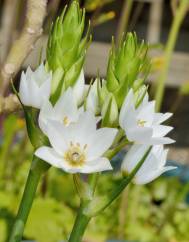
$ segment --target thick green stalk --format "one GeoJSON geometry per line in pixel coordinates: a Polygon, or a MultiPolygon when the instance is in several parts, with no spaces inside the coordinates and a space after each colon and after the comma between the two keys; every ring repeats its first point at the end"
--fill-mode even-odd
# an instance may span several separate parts
{"type": "Polygon", "coordinates": [[[8,242],[21,242],[24,229],[29,213],[31,209],[36,192],[41,175],[50,167],[48,164],[42,161],[34,156],[29,173],[25,187],[24,192],[19,208],[13,227],[9,238],[8,242]]]}
{"type": "Polygon", "coordinates": [[[176,12],[172,25],[169,35],[167,44],[165,50],[164,61],[164,65],[160,75],[157,83],[157,87],[155,95],[156,105],[156,111],[159,111],[161,108],[163,97],[164,96],[165,82],[167,78],[171,59],[174,49],[179,31],[180,27],[187,12],[188,7],[189,3],[189,0],[181,0],[180,4],[176,12]]]}
{"type": "Polygon", "coordinates": [[[70,237],[68,241],[69,242],[81,242],[86,228],[91,218],[85,215],[83,212],[84,207],[82,203],[81,202],[80,210],[79,208],[78,214],[76,218],[74,226],[70,235],[70,237]]]}

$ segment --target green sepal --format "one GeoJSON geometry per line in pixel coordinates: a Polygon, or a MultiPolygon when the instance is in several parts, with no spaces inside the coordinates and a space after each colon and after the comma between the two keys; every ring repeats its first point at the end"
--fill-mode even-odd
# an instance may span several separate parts
{"type": "Polygon", "coordinates": [[[77,80],[81,72],[83,65],[85,56],[81,56],[71,67],[65,74],[64,77],[64,83],[63,88],[61,92],[63,93],[69,86],[73,86],[77,80]]]}
{"type": "Polygon", "coordinates": [[[106,86],[106,81],[104,80],[103,79],[101,83],[100,78],[98,78],[97,87],[97,91],[99,102],[100,107],[102,107],[106,99],[106,98],[109,94],[109,92],[106,86]]]}
{"type": "Polygon", "coordinates": [[[34,109],[30,107],[24,107],[24,112],[26,123],[28,135],[31,143],[35,149],[45,145],[49,144],[49,143],[48,139],[38,127],[36,123],[37,116],[38,114],[38,110],[34,109]]]}
{"type": "Polygon", "coordinates": [[[104,104],[102,108],[102,126],[105,127],[117,127],[118,125],[118,115],[119,115],[118,111],[118,107],[115,99],[113,95],[111,93],[106,97],[107,99],[107,100],[104,104]]]}
{"type": "Polygon", "coordinates": [[[78,194],[78,195],[82,201],[88,201],[92,200],[93,196],[93,191],[88,183],[83,180],[80,174],[74,174],[73,177],[74,182],[76,190],[78,194]]]}
{"type": "Polygon", "coordinates": [[[118,106],[118,108],[122,108],[121,107],[124,101],[129,89],[128,88],[128,84],[125,80],[125,82],[122,82],[122,83],[119,87],[114,93],[115,98],[118,106]]]}
{"type": "Polygon", "coordinates": [[[62,79],[64,74],[64,70],[60,67],[56,69],[53,73],[52,77],[52,81],[51,84],[52,82],[51,89],[51,96],[55,95],[56,92],[58,88],[59,84],[62,79]]]}
{"type": "Polygon", "coordinates": [[[24,106],[20,99],[19,94],[16,89],[11,79],[11,84],[12,88],[20,103],[23,109],[25,117],[27,130],[29,138],[31,143],[35,149],[44,145],[48,145],[49,144],[49,140],[48,139],[38,127],[37,122],[38,113],[38,109],[33,108],[24,106]]]}

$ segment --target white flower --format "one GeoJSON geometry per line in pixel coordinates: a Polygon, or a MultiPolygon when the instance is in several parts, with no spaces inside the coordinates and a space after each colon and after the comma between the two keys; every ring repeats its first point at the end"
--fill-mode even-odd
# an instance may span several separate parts
{"type": "MultiPolygon", "coordinates": [[[[156,145],[152,147],[152,149],[141,167],[135,175],[133,182],[136,184],[145,184],[150,182],[158,177],[163,173],[170,170],[174,169],[177,167],[169,166],[165,166],[167,157],[168,150],[167,149],[163,150],[163,145],[156,145]]],[[[133,170],[143,157],[146,151],[148,150],[149,146],[145,145],[133,145],[126,155],[123,161],[122,166],[122,170],[127,172],[129,173],[133,171],[133,170]]]]}
{"type": "Polygon", "coordinates": [[[91,113],[87,112],[83,112],[80,116],[78,122],[71,124],[66,127],[58,122],[54,121],[50,121],[48,127],[47,131],[48,137],[52,147],[43,146],[36,150],[35,155],[40,158],[44,160],[53,166],[60,168],[67,172],[72,173],[91,173],[103,171],[112,169],[111,165],[108,159],[102,156],[108,149],[111,145],[117,133],[117,129],[109,128],[102,128],[97,130],[96,125],[96,120],[95,116],[91,113]]]}
{"type": "Polygon", "coordinates": [[[68,88],[58,100],[56,104],[53,106],[50,101],[46,100],[43,104],[40,111],[39,118],[39,125],[42,131],[47,135],[47,131],[48,121],[50,120],[54,120],[58,121],[62,123],[66,126],[73,122],[77,122],[80,114],[82,110],[82,108],[78,109],[75,97],[72,88],[68,88]]]}
{"type": "Polygon", "coordinates": [[[100,112],[99,100],[98,95],[97,88],[98,80],[96,79],[90,88],[89,93],[86,100],[86,109],[90,111],[95,114],[99,114],[100,112]]]}
{"type": "Polygon", "coordinates": [[[173,115],[170,113],[161,114],[163,113],[155,113],[155,101],[148,101],[148,94],[146,94],[142,102],[139,107],[135,107],[135,100],[133,90],[131,89],[128,94],[125,100],[121,109],[120,114],[119,121],[121,128],[125,130],[128,140],[140,144],[169,144],[174,142],[174,140],[164,136],[172,130],[173,128],[169,126],[162,125],[160,124],[173,115]]]}
{"type": "Polygon", "coordinates": [[[43,64],[42,64],[33,72],[30,67],[28,67],[26,73],[22,72],[19,90],[19,95],[22,103],[26,106],[31,106],[36,108],[40,108],[44,100],[49,98],[51,90],[51,81],[52,77],[51,73],[47,73],[43,64]]]}

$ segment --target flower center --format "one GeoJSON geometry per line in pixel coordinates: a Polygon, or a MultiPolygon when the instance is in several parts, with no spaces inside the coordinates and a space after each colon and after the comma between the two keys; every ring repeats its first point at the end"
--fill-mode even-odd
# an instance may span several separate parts
{"type": "Polygon", "coordinates": [[[84,165],[84,164],[86,160],[86,151],[87,145],[84,145],[84,147],[81,147],[79,143],[74,144],[71,142],[70,141],[70,146],[66,152],[65,151],[64,159],[72,166],[76,167],[84,165]]]}
{"type": "Polygon", "coordinates": [[[140,119],[137,121],[137,125],[141,127],[145,127],[144,126],[146,122],[146,121],[140,119]]]}
{"type": "Polygon", "coordinates": [[[68,126],[70,122],[67,116],[65,116],[63,120],[63,124],[66,126],[68,126]]]}

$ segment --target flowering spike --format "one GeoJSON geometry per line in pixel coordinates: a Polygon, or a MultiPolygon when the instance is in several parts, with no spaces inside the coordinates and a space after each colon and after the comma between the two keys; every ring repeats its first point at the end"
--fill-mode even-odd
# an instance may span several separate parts
{"type": "Polygon", "coordinates": [[[54,104],[62,93],[70,86],[74,86],[81,72],[85,58],[86,53],[90,40],[90,34],[89,36],[90,29],[90,25],[84,38],[82,38],[84,32],[85,16],[85,10],[79,8],[79,4],[77,1],[73,1],[70,5],[68,9],[65,7],[60,17],[57,18],[51,30],[48,42],[47,51],[47,65],[48,69],[52,70],[54,75],[56,71],[56,85],[53,85],[51,96],[51,100],[54,104]],[[57,68],[59,71],[59,76],[57,76],[57,68]],[[56,91],[58,87],[59,91],[56,91]]]}
{"type": "MultiPolygon", "coordinates": [[[[143,72],[145,73],[144,65],[146,64],[147,55],[146,57],[147,47],[144,42],[138,43],[137,37],[135,33],[128,33],[125,38],[123,37],[117,49],[115,49],[114,42],[112,40],[112,47],[110,52],[108,68],[107,69],[107,87],[108,91],[112,93],[115,98],[119,108],[120,108],[129,89],[132,88],[139,76],[143,72]]],[[[141,85],[144,83],[142,81],[141,85]]],[[[141,79],[144,81],[144,78],[141,79]]]]}

